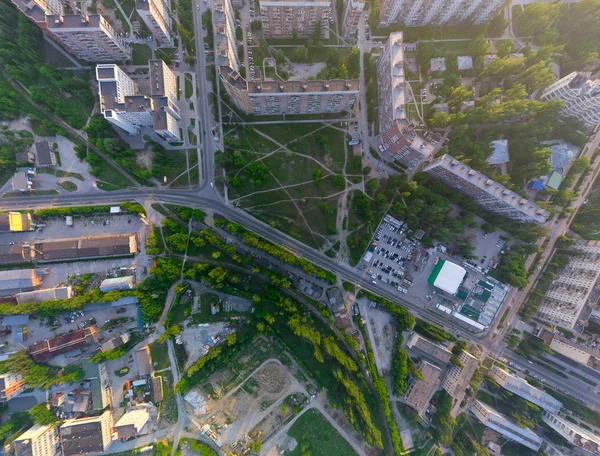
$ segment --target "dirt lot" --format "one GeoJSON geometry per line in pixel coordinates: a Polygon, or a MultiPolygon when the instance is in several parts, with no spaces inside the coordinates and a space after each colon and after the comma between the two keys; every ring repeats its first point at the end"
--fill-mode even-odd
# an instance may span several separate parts
{"type": "Polygon", "coordinates": [[[366,299],[361,299],[358,303],[360,311],[366,322],[367,331],[373,347],[378,370],[381,375],[386,375],[391,368],[392,358],[395,340],[396,330],[395,326],[390,322],[391,318],[389,313],[378,309],[369,307],[369,301],[366,299]]]}

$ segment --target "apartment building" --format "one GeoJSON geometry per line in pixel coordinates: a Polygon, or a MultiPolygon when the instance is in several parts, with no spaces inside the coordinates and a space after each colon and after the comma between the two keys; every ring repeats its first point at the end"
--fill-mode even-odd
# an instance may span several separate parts
{"type": "Polygon", "coordinates": [[[514,394],[521,397],[551,413],[557,414],[562,407],[562,403],[550,395],[543,391],[530,385],[525,379],[514,376],[495,364],[489,372],[489,374],[500,386],[514,394]]]}
{"type": "Polygon", "coordinates": [[[406,118],[405,101],[405,79],[404,66],[403,32],[395,32],[390,34],[388,39],[377,63],[377,75],[380,130],[384,132],[391,128],[394,121],[406,118]]]}
{"type": "Polygon", "coordinates": [[[358,30],[358,25],[361,13],[364,10],[365,2],[364,0],[346,0],[344,6],[344,10],[342,19],[342,23],[343,37],[350,38],[354,36],[358,30]]]}
{"type": "Polygon", "coordinates": [[[479,360],[471,354],[463,350],[458,356],[458,360],[462,365],[462,367],[452,364],[445,373],[441,386],[449,395],[460,403],[464,397],[466,389],[468,386],[479,364],[479,360]]]}
{"type": "Polygon", "coordinates": [[[550,214],[536,205],[479,172],[475,171],[467,165],[446,154],[436,161],[425,167],[423,171],[433,178],[442,181],[451,187],[472,198],[475,203],[490,212],[507,217],[520,222],[544,224],[550,214]]]}
{"type": "Polygon", "coordinates": [[[526,447],[536,451],[540,449],[543,439],[529,429],[523,428],[515,424],[506,417],[488,405],[476,400],[471,403],[470,410],[479,421],[487,427],[499,433],[507,439],[517,442],[526,447]]]}
{"type": "Polygon", "coordinates": [[[582,313],[596,282],[600,275],[600,243],[596,241],[578,241],[572,245],[571,249],[577,251],[579,255],[571,257],[569,262],[555,277],[538,309],[537,318],[548,323],[558,325],[568,329],[573,329],[581,319],[582,313]]]}
{"type": "Polygon", "coordinates": [[[16,396],[24,390],[24,385],[25,383],[23,378],[20,374],[7,373],[0,375],[0,402],[6,402],[16,396]]]}
{"type": "Polygon", "coordinates": [[[179,124],[179,110],[176,104],[177,97],[176,78],[174,74],[162,60],[150,60],[149,65],[150,73],[150,97],[139,94],[137,86],[129,76],[115,64],[101,64],[96,67],[96,79],[97,77],[101,112],[110,123],[133,135],[138,134],[141,127],[152,127],[156,133],[167,140],[176,140],[180,139],[179,124]]]}
{"type": "Polygon", "coordinates": [[[113,420],[112,413],[108,410],[99,416],[66,420],[60,427],[61,444],[63,456],[79,456],[89,453],[101,453],[105,452],[112,442],[112,435],[113,420]]]}
{"type": "Polygon", "coordinates": [[[573,72],[557,81],[546,89],[541,96],[541,101],[556,100],[561,100],[565,102],[565,106],[562,111],[565,116],[577,118],[583,121],[588,129],[594,130],[600,122],[600,80],[596,79],[590,80],[590,73],[581,73],[573,72]]]}
{"type": "Polygon", "coordinates": [[[57,425],[42,425],[36,424],[12,442],[11,446],[11,450],[14,456],[56,456],[60,455],[60,440],[57,425]]]}
{"type": "Polygon", "coordinates": [[[152,33],[153,37],[157,40],[159,47],[171,47],[173,44],[171,24],[171,7],[170,0],[136,0],[136,10],[144,22],[152,33]]]}
{"type": "Polygon", "coordinates": [[[437,387],[442,374],[442,370],[436,366],[422,359],[417,366],[423,375],[423,381],[417,378],[413,378],[403,397],[405,403],[417,411],[418,415],[425,420],[425,412],[432,396],[437,387]]]}
{"type": "Polygon", "coordinates": [[[331,2],[322,0],[265,0],[260,2],[260,12],[262,23],[262,28],[264,36],[268,38],[290,38],[294,37],[303,38],[311,38],[317,35],[322,38],[329,39],[329,17],[331,10],[331,2]]]}
{"type": "Polygon", "coordinates": [[[213,9],[213,21],[216,62],[216,66],[226,66],[230,67],[236,71],[239,71],[239,60],[237,51],[235,16],[232,5],[231,0],[214,0],[213,9]]]}
{"type": "Polygon", "coordinates": [[[40,25],[44,24],[46,15],[62,15],[64,11],[62,3],[60,0],[12,0],[12,3],[18,8],[30,19],[40,25]]]}
{"type": "Polygon", "coordinates": [[[404,164],[411,170],[415,168],[420,162],[431,157],[435,152],[435,146],[431,143],[427,142],[414,131],[414,125],[406,119],[400,119],[394,121],[389,129],[382,132],[382,144],[385,150],[396,160],[404,164]]]}
{"type": "Polygon", "coordinates": [[[397,23],[412,27],[419,27],[428,25],[445,26],[451,26],[463,23],[481,24],[491,19],[505,2],[504,0],[383,0],[380,7],[379,21],[381,26],[387,26],[397,23]]]}
{"type": "Polygon", "coordinates": [[[556,432],[570,443],[592,454],[600,454],[600,437],[590,431],[588,431],[572,422],[565,419],[561,416],[544,411],[542,415],[543,421],[556,432]]]}
{"type": "Polygon", "coordinates": [[[238,108],[248,114],[265,115],[312,114],[346,112],[351,110],[359,92],[359,85],[358,80],[328,80],[284,81],[247,81],[230,67],[220,67],[220,77],[230,98],[238,108]]]}
{"type": "Polygon", "coordinates": [[[131,59],[131,50],[126,42],[121,39],[103,17],[97,14],[83,16],[77,15],[47,15],[45,27],[49,35],[79,59],[91,62],[116,61],[123,61],[131,59]]]}

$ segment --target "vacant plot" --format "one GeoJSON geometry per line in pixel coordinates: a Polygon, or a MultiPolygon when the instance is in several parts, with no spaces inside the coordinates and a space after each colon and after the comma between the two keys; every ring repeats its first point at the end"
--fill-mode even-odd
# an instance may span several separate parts
{"type": "Polygon", "coordinates": [[[288,434],[296,440],[298,444],[296,448],[289,454],[292,456],[299,456],[305,454],[310,454],[316,456],[343,456],[356,455],[356,453],[350,444],[337,433],[337,432],[319,411],[313,409],[306,412],[298,419],[290,429],[288,434]]]}
{"type": "Polygon", "coordinates": [[[168,355],[167,345],[166,342],[154,342],[149,345],[151,355],[155,371],[158,371],[169,367],[170,363],[168,355]]]}

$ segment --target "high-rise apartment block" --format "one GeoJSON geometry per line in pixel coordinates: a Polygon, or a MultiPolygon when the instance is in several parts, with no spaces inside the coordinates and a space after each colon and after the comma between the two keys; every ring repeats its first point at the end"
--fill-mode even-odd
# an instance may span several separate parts
{"type": "Polygon", "coordinates": [[[83,16],[77,15],[47,15],[45,27],[49,35],[79,59],[91,62],[116,61],[123,61],[131,59],[131,50],[126,42],[122,40],[103,17],[97,14],[83,16]]]}
{"type": "Polygon", "coordinates": [[[458,356],[458,360],[462,366],[451,364],[444,376],[441,386],[450,396],[462,402],[466,390],[479,364],[479,360],[474,356],[466,351],[462,351],[458,356]]]}
{"type": "Polygon", "coordinates": [[[237,71],[239,70],[239,62],[236,41],[236,35],[235,14],[230,0],[214,0],[213,9],[213,20],[216,61],[217,66],[228,66],[237,71]]]}
{"type": "Polygon", "coordinates": [[[491,19],[505,2],[504,0],[383,0],[380,7],[379,21],[381,26],[388,26],[395,23],[399,23],[406,26],[415,27],[430,25],[442,26],[447,25],[451,26],[466,22],[474,24],[480,24],[491,19]]]}
{"type": "Polygon", "coordinates": [[[600,122],[600,81],[596,79],[591,81],[589,73],[580,73],[574,72],[557,81],[546,89],[541,96],[541,101],[556,100],[561,100],[565,102],[565,106],[563,110],[563,114],[568,117],[574,117],[583,121],[589,130],[594,130],[600,122]]]}
{"type": "Polygon", "coordinates": [[[171,9],[170,0],[136,0],[136,10],[153,35],[161,47],[172,46],[173,42],[172,37],[171,22],[170,13],[171,9]]]}
{"type": "Polygon", "coordinates": [[[600,241],[579,241],[570,246],[572,250],[577,251],[579,255],[571,257],[569,263],[555,277],[547,291],[536,315],[537,318],[548,323],[558,325],[568,329],[573,329],[577,324],[594,286],[600,275],[600,241]]]}
{"type": "Polygon", "coordinates": [[[427,142],[414,131],[414,125],[408,122],[407,119],[400,119],[394,121],[389,129],[383,132],[381,137],[383,146],[387,152],[391,154],[394,159],[404,164],[411,170],[415,168],[422,160],[429,158],[435,153],[435,146],[431,143],[427,142]]]}
{"type": "Polygon", "coordinates": [[[62,451],[63,456],[80,456],[89,453],[101,453],[105,452],[112,442],[112,435],[113,420],[112,413],[107,410],[102,415],[98,416],[66,420],[60,427],[60,431],[62,451]]]}
{"type": "Polygon", "coordinates": [[[406,119],[405,102],[405,78],[404,67],[403,32],[393,32],[389,37],[377,63],[377,77],[379,104],[379,120],[381,132],[384,132],[390,128],[396,119],[406,119]]]}
{"type": "Polygon", "coordinates": [[[358,80],[332,80],[280,81],[246,81],[240,74],[228,67],[220,67],[220,77],[229,96],[238,108],[248,114],[265,115],[312,114],[346,112],[351,110],[359,92],[359,85],[358,80]]]}
{"type": "Polygon", "coordinates": [[[446,154],[436,161],[425,167],[423,171],[433,178],[442,181],[452,188],[472,198],[475,203],[484,209],[495,214],[508,217],[514,220],[525,223],[536,223],[541,224],[545,223],[550,214],[536,205],[479,172],[474,170],[467,165],[446,154]]]}
{"type": "Polygon", "coordinates": [[[331,9],[331,2],[322,0],[265,0],[260,2],[260,12],[262,23],[262,28],[264,36],[270,38],[290,38],[294,37],[305,38],[313,37],[317,35],[322,38],[329,39],[329,16],[331,9]]]}
{"type": "Polygon", "coordinates": [[[63,3],[59,0],[12,0],[12,3],[16,6],[28,17],[39,25],[45,22],[45,15],[63,15],[63,3]]]}
{"type": "Polygon", "coordinates": [[[21,374],[6,373],[1,375],[0,376],[0,402],[6,402],[12,398],[16,396],[24,390],[24,380],[21,374]]]}
{"type": "Polygon", "coordinates": [[[168,140],[176,140],[180,138],[179,125],[179,111],[176,104],[177,96],[176,77],[162,60],[151,60],[149,64],[150,68],[150,97],[138,93],[137,86],[129,76],[115,64],[103,64],[96,67],[101,112],[109,122],[131,134],[138,134],[141,127],[152,127],[157,134],[168,140]]]}
{"type": "Polygon", "coordinates": [[[489,374],[500,386],[514,394],[521,397],[551,413],[558,413],[562,407],[562,403],[547,393],[529,384],[525,379],[514,376],[500,367],[496,365],[489,371],[489,374]]]}
{"type": "Polygon", "coordinates": [[[514,423],[505,416],[488,405],[475,399],[471,404],[470,410],[481,423],[493,430],[499,433],[504,437],[519,443],[535,451],[539,450],[543,441],[542,438],[529,429],[521,427],[514,423]]]}
{"type": "Polygon", "coordinates": [[[343,15],[342,22],[342,28],[344,37],[351,37],[357,32],[358,28],[359,19],[362,12],[364,10],[365,2],[364,0],[346,0],[345,2],[343,15]]]}
{"type": "Polygon", "coordinates": [[[12,442],[11,447],[12,453],[16,456],[56,456],[60,454],[60,440],[58,430],[58,426],[54,425],[42,425],[36,424],[12,442]]]}
{"type": "MultiPolygon", "coordinates": [[[[589,431],[567,419],[561,416],[544,411],[542,415],[542,421],[571,444],[583,449],[589,454],[600,454],[600,438],[593,432],[589,431]]],[[[575,452],[570,454],[576,454],[575,452]]]]}

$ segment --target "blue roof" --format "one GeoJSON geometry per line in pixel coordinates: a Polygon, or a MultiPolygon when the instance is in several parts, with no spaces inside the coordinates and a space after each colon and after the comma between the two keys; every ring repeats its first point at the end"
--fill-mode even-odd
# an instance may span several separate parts
{"type": "Polygon", "coordinates": [[[545,183],[540,180],[535,180],[532,185],[531,188],[534,190],[539,191],[543,191],[545,187],[545,183]]]}

